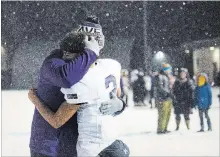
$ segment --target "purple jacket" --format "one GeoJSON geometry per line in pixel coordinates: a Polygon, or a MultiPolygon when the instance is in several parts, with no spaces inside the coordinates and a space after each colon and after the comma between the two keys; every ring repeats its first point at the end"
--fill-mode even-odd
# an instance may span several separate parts
{"type": "MultiPolygon", "coordinates": [[[[59,89],[62,87],[69,88],[80,80],[81,80],[88,70],[90,66],[97,58],[96,54],[92,51],[86,48],[84,53],[79,57],[74,60],[68,61],[64,61],[62,58],[63,53],[60,49],[52,51],[52,54],[45,59],[41,67],[39,77],[37,89],[37,94],[43,103],[48,106],[51,110],[55,112],[59,107],[64,100],[64,96],[59,89]]],[[[76,156],[76,145],[78,134],[78,130],[77,123],[76,114],[64,125],[60,129],[55,129],[47,122],[43,118],[35,108],[35,110],[32,123],[30,143],[30,149],[35,152],[43,154],[49,156],[69,156],[73,157],[76,156]]]]}

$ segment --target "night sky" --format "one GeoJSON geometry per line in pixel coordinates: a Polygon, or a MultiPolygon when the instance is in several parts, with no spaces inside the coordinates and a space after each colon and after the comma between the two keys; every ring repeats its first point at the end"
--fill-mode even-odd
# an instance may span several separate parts
{"type": "Polygon", "coordinates": [[[35,82],[39,68],[44,58],[49,54],[51,50],[58,47],[58,43],[65,35],[81,22],[89,15],[97,15],[100,20],[106,40],[104,50],[102,57],[109,57],[117,60],[121,63],[123,68],[132,69],[142,69],[147,71],[157,65],[153,65],[153,56],[155,52],[162,51],[169,60],[167,61],[174,66],[184,66],[188,68],[190,73],[193,74],[192,63],[192,53],[186,55],[185,50],[181,50],[181,45],[185,43],[190,43],[195,40],[212,39],[220,36],[220,18],[219,14],[220,6],[220,2],[209,2],[195,1],[179,2],[153,1],[149,2],[135,1],[124,1],[120,2],[116,1],[98,1],[94,2],[88,1],[39,1],[2,1],[1,24],[1,44],[5,49],[7,59],[4,60],[6,69],[5,73],[6,89],[16,84],[16,88],[27,88],[35,82]]]}
{"type": "MultiPolygon", "coordinates": [[[[8,43],[19,44],[29,39],[37,36],[49,40],[56,40],[61,38],[87,15],[94,14],[99,17],[103,27],[105,35],[111,38],[111,36],[118,35],[126,37],[133,36],[137,36],[137,31],[138,25],[143,25],[143,2],[72,2],[29,2],[22,1],[18,2],[2,2],[2,45],[9,47],[13,45],[7,45],[8,43]]],[[[214,38],[220,35],[220,18],[219,14],[220,6],[220,2],[169,2],[162,1],[164,2],[145,2],[147,6],[147,26],[148,44],[153,48],[172,47],[176,47],[185,42],[189,42],[195,40],[214,38]]],[[[143,31],[139,33],[142,35],[143,31]]]]}

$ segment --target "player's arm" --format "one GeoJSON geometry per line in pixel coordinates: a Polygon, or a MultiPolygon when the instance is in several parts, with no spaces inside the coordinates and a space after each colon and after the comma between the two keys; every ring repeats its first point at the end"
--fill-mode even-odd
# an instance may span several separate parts
{"type": "Polygon", "coordinates": [[[56,86],[65,88],[69,88],[76,83],[81,80],[88,70],[91,65],[95,62],[99,53],[99,47],[97,41],[93,38],[92,37],[90,41],[87,35],[84,40],[85,46],[86,46],[83,53],[74,59],[67,63],[62,60],[63,59],[57,58],[52,58],[46,59],[44,63],[44,67],[42,69],[45,78],[51,83],[56,86]]]}
{"type": "Polygon", "coordinates": [[[118,88],[117,91],[117,97],[121,97],[121,88],[118,88]]]}
{"type": "Polygon", "coordinates": [[[30,100],[35,106],[36,108],[44,119],[53,127],[56,128],[58,128],[65,124],[76,112],[79,108],[81,106],[77,105],[69,104],[66,102],[62,103],[57,112],[55,112],[51,111],[48,107],[43,104],[37,96],[36,93],[35,89],[30,89],[32,90],[29,90],[28,96],[30,100]]]}

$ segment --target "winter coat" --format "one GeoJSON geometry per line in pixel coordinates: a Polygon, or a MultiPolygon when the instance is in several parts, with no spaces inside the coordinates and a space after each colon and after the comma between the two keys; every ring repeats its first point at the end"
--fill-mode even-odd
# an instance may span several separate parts
{"type": "Polygon", "coordinates": [[[180,80],[176,80],[175,84],[174,85],[173,91],[174,97],[174,110],[175,114],[188,114],[190,113],[190,109],[192,108],[194,104],[193,99],[193,85],[192,81],[188,80],[185,82],[181,82],[180,80]]]}
{"type": "Polygon", "coordinates": [[[145,88],[145,82],[143,78],[143,76],[138,76],[138,78],[133,84],[133,95],[134,101],[135,103],[142,102],[143,102],[145,98],[147,93],[145,92],[147,92],[145,88]]]}
{"type": "Polygon", "coordinates": [[[163,101],[167,100],[167,99],[172,97],[172,94],[170,88],[169,89],[170,83],[168,77],[164,75],[160,74],[159,75],[154,77],[153,80],[152,88],[153,96],[155,99],[155,100],[159,101],[163,101]]]}
{"type": "Polygon", "coordinates": [[[207,83],[204,85],[200,87],[198,85],[195,90],[195,105],[198,106],[198,109],[203,110],[209,109],[209,108],[212,103],[212,95],[211,86],[207,83]]]}
{"type": "MultiPolygon", "coordinates": [[[[197,86],[195,90],[195,105],[199,107],[197,108],[200,110],[205,110],[209,109],[209,108],[212,103],[212,94],[211,87],[208,82],[208,79],[207,74],[203,73],[202,73],[198,76],[201,77],[199,76],[203,76],[205,77],[205,81],[204,85],[200,86],[197,86]]],[[[202,83],[197,82],[200,84],[202,83]]],[[[199,79],[198,80],[199,82],[199,79]]]]}

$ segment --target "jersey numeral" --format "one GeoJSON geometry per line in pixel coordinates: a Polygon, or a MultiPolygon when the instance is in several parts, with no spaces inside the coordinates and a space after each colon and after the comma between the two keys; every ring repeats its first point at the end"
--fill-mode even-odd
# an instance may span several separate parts
{"type": "Polygon", "coordinates": [[[105,78],[105,86],[107,90],[108,90],[110,94],[110,98],[112,98],[114,93],[115,94],[116,94],[117,88],[116,82],[116,78],[112,75],[109,75],[109,76],[105,78]]]}

